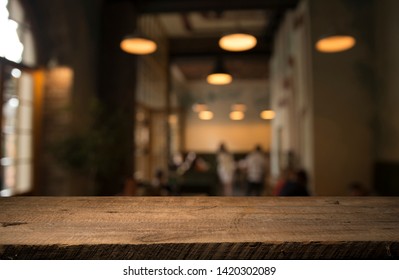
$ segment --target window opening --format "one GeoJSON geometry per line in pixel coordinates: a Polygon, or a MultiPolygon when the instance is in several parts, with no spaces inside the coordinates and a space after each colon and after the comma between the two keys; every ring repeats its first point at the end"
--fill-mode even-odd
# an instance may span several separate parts
{"type": "Polygon", "coordinates": [[[35,60],[34,49],[32,32],[29,24],[25,17],[23,8],[17,0],[0,0],[0,58],[0,91],[1,95],[0,102],[1,117],[0,162],[0,196],[8,196],[22,193],[26,193],[32,190],[33,184],[33,130],[34,80],[32,71],[21,65],[35,65],[35,60]]]}

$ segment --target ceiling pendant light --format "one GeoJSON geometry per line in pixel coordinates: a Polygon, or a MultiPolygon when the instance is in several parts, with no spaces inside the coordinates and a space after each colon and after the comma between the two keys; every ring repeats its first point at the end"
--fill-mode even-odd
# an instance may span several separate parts
{"type": "Polygon", "coordinates": [[[275,118],[276,113],[272,110],[265,110],[261,112],[260,117],[265,120],[271,120],[275,118]]]}
{"type": "Polygon", "coordinates": [[[157,50],[157,44],[152,40],[144,36],[142,36],[137,34],[133,34],[127,36],[121,41],[120,46],[122,50],[128,53],[138,55],[145,55],[153,53],[157,50]]]}
{"type": "Polygon", "coordinates": [[[218,60],[215,68],[213,72],[207,76],[207,81],[209,84],[216,85],[223,85],[230,84],[232,81],[232,77],[224,68],[221,60],[218,60]]]}
{"type": "Polygon", "coordinates": [[[257,39],[252,35],[244,33],[232,33],[234,34],[229,34],[222,37],[219,41],[219,46],[223,49],[229,51],[235,52],[239,52],[249,50],[255,47],[257,43],[257,39]]]}
{"type": "Polygon", "coordinates": [[[214,115],[213,112],[209,111],[200,111],[198,117],[199,115],[199,119],[204,120],[212,120],[214,115]]]}
{"type": "Polygon", "coordinates": [[[341,35],[335,34],[337,35],[331,35],[321,38],[317,41],[315,46],[316,48],[319,52],[328,53],[333,53],[345,51],[350,49],[355,46],[356,42],[356,40],[353,36],[347,35],[341,35]]]}
{"type": "Polygon", "coordinates": [[[243,120],[245,116],[244,112],[240,111],[232,111],[229,115],[230,119],[233,120],[237,121],[239,120],[243,120]]]}

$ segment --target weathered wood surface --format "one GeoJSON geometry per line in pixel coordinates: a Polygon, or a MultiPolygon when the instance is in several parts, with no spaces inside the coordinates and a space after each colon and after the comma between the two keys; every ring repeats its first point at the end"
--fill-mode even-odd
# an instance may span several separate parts
{"type": "Polygon", "coordinates": [[[387,259],[399,257],[399,198],[355,197],[309,197],[305,198],[261,197],[253,198],[239,197],[26,197],[0,198],[0,259],[7,259],[352,259],[387,259]]]}

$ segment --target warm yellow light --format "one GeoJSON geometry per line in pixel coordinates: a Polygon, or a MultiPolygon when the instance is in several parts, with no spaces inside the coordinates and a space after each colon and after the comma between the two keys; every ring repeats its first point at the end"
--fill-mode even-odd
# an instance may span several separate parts
{"type": "MultiPolygon", "coordinates": [[[[55,67],[50,69],[48,73],[48,79],[50,80],[60,88],[67,88],[71,87],[72,84],[74,79],[74,72],[72,68],[65,66],[57,66],[55,67]]],[[[60,91],[66,96],[69,93],[65,91],[60,91]]]]}
{"type": "Polygon", "coordinates": [[[174,114],[170,114],[168,120],[169,124],[173,125],[178,123],[178,116],[174,114]]]}
{"type": "Polygon", "coordinates": [[[192,108],[194,112],[199,113],[199,112],[208,110],[208,108],[206,104],[201,103],[197,103],[193,105],[192,108]]]}
{"type": "Polygon", "coordinates": [[[231,106],[231,108],[232,111],[238,111],[245,112],[246,110],[246,105],[241,103],[237,103],[231,106]]]}
{"type": "Polygon", "coordinates": [[[230,119],[233,120],[243,120],[245,116],[243,112],[241,111],[232,111],[229,116],[230,116],[230,119]]]}
{"type": "Polygon", "coordinates": [[[210,111],[201,111],[199,114],[199,118],[202,120],[209,120],[213,119],[213,113],[210,111]]]}
{"type": "Polygon", "coordinates": [[[274,119],[275,115],[276,115],[274,111],[270,110],[266,110],[262,111],[260,115],[262,119],[269,120],[274,119]]]}
{"type": "Polygon", "coordinates": [[[340,52],[347,50],[353,47],[356,43],[356,41],[354,37],[350,36],[337,35],[335,36],[330,36],[319,40],[316,44],[316,49],[321,52],[329,53],[340,52]]]}
{"type": "Polygon", "coordinates": [[[210,84],[217,85],[221,85],[230,84],[232,81],[232,77],[230,74],[224,73],[214,73],[207,76],[207,82],[210,84]]]}
{"type": "Polygon", "coordinates": [[[156,51],[157,47],[156,43],[153,41],[145,38],[132,36],[127,36],[129,37],[124,38],[121,43],[120,45],[121,49],[128,53],[139,55],[143,55],[150,54],[156,51]]]}
{"type": "Polygon", "coordinates": [[[219,41],[219,46],[224,50],[236,52],[249,50],[255,47],[257,43],[257,40],[253,35],[241,33],[236,33],[234,34],[230,34],[222,37],[219,41]]]}

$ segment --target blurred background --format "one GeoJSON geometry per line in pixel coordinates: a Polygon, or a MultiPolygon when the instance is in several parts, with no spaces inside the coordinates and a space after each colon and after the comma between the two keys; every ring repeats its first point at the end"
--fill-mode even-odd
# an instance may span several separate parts
{"type": "Polygon", "coordinates": [[[265,160],[262,164],[264,179],[261,195],[279,195],[276,189],[282,180],[290,180],[290,173],[299,170],[306,172],[306,187],[310,195],[399,195],[399,84],[397,74],[399,70],[399,2],[395,0],[248,0],[244,1],[176,0],[0,0],[0,74],[1,128],[0,195],[224,195],[220,178],[218,153],[221,142],[234,159],[232,186],[234,195],[247,195],[249,165],[247,155],[259,145],[265,160]],[[221,41],[234,33],[245,41],[234,41],[230,48],[221,41]],[[150,43],[147,49],[136,49],[136,41],[150,43]],[[215,81],[209,75],[214,73],[225,74],[215,81]]]}

